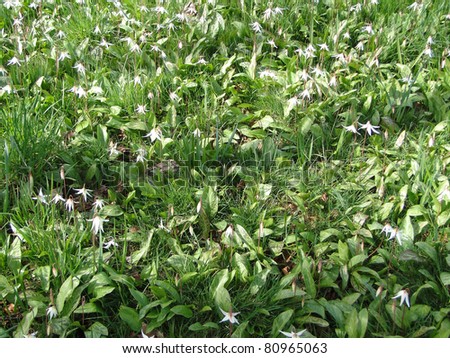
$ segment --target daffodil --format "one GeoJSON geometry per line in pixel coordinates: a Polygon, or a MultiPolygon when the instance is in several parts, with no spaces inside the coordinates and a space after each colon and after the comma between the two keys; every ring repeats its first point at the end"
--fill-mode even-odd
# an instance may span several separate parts
{"type": "Polygon", "coordinates": [[[409,294],[409,289],[403,289],[405,290],[401,290],[396,294],[397,295],[391,298],[394,299],[400,298],[400,307],[405,302],[408,307],[410,307],[409,294]]]}
{"type": "Polygon", "coordinates": [[[238,320],[235,318],[240,312],[233,313],[231,309],[227,312],[223,310],[220,307],[220,310],[224,316],[224,317],[220,322],[220,323],[228,321],[232,324],[239,324],[238,320]]]}

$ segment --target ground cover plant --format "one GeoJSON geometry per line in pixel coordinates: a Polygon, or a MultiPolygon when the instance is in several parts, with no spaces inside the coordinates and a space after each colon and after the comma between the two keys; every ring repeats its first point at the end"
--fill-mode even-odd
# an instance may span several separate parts
{"type": "Polygon", "coordinates": [[[68,0],[32,1],[4,0],[0,7],[0,337],[450,337],[450,198],[449,175],[450,153],[450,1],[329,0],[309,1],[203,0],[192,1],[68,0]]]}

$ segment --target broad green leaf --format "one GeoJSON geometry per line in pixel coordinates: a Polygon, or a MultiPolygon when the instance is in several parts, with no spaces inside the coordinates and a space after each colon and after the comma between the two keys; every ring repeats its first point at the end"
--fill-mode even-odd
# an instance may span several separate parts
{"type": "Polygon", "coordinates": [[[59,336],[62,338],[66,336],[68,330],[72,323],[72,322],[69,317],[63,317],[59,318],[56,318],[52,319],[49,323],[50,332],[59,336]]]}
{"type": "Polygon", "coordinates": [[[341,261],[343,264],[347,264],[347,263],[349,260],[350,252],[347,243],[345,243],[341,241],[339,241],[338,244],[338,249],[339,257],[341,261]]]}
{"type": "Polygon", "coordinates": [[[104,216],[108,216],[113,217],[121,216],[123,213],[122,209],[117,205],[105,205],[100,211],[100,215],[104,216]]]}
{"type": "Polygon", "coordinates": [[[231,336],[231,338],[247,338],[246,331],[245,331],[247,327],[249,322],[247,321],[245,321],[238,325],[231,336]]]}
{"type": "Polygon", "coordinates": [[[107,286],[104,286],[96,288],[93,291],[94,295],[94,299],[97,300],[109,294],[115,290],[115,287],[107,286]]]}
{"type": "Polygon", "coordinates": [[[302,267],[301,271],[305,285],[305,289],[308,294],[311,298],[315,298],[317,290],[316,289],[316,285],[313,278],[311,271],[311,267],[310,260],[308,259],[304,259],[302,263],[302,267]]]}
{"type": "Polygon", "coordinates": [[[34,272],[34,274],[39,280],[40,281],[42,290],[46,292],[49,290],[50,285],[50,281],[51,267],[47,265],[48,266],[41,266],[37,268],[34,272]]]}
{"type": "Polygon", "coordinates": [[[121,304],[119,311],[119,316],[132,330],[137,332],[141,330],[141,322],[140,322],[138,313],[133,308],[122,305],[121,304]]]}
{"type": "Polygon", "coordinates": [[[77,309],[72,312],[75,314],[83,314],[98,313],[102,313],[102,309],[94,302],[89,302],[83,305],[80,305],[77,309]]]}
{"type": "Polygon", "coordinates": [[[321,327],[328,327],[329,325],[329,323],[324,319],[318,317],[312,316],[304,316],[306,317],[301,317],[295,320],[301,325],[310,324],[312,324],[317,325],[321,327]]]}
{"type": "Polygon", "coordinates": [[[447,286],[450,285],[450,272],[441,272],[440,274],[440,278],[443,284],[447,286]]]}
{"type": "Polygon", "coordinates": [[[131,261],[134,265],[135,264],[140,261],[143,257],[147,256],[148,252],[150,248],[153,236],[153,230],[151,230],[148,235],[146,240],[142,243],[140,248],[138,251],[134,251],[131,255],[131,261]]]}
{"type": "Polygon", "coordinates": [[[8,280],[5,276],[1,275],[0,276],[0,297],[5,298],[7,295],[15,292],[14,287],[9,284],[8,280]]]}
{"type": "Polygon", "coordinates": [[[320,241],[323,241],[329,238],[330,237],[335,236],[339,239],[342,240],[344,237],[341,231],[338,230],[333,228],[328,228],[330,229],[322,230],[320,233],[320,241]]]}
{"type": "Polygon", "coordinates": [[[359,323],[358,314],[356,309],[353,309],[350,314],[347,318],[346,320],[345,329],[347,333],[349,338],[359,338],[359,323]]]}
{"type": "Polygon", "coordinates": [[[214,188],[210,186],[206,186],[203,191],[202,196],[202,206],[209,218],[213,218],[217,213],[219,200],[214,188]]]}
{"type": "Polygon", "coordinates": [[[179,305],[172,307],[170,310],[177,315],[180,315],[186,318],[190,318],[193,316],[193,312],[192,311],[188,306],[184,305],[179,305]]]}
{"type": "Polygon", "coordinates": [[[88,338],[98,338],[107,337],[108,335],[108,329],[102,324],[98,322],[94,322],[85,333],[85,337],[88,338]]]}
{"type": "Polygon", "coordinates": [[[130,292],[139,305],[141,307],[142,307],[146,306],[149,302],[148,298],[147,297],[143,292],[130,288],[130,292]]]}
{"type": "Polygon", "coordinates": [[[434,337],[435,338],[450,338],[450,318],[446,318],[446,319],[442,321],[438,330],[438,331],[434,337]]]}
{"type": "Polygon", "coordinates": [[[450,210],[446,210],[438,215],[437,219],[437,223],[439,227],[446,225],[448,221],[450,218],[450,210]]]}
{"type": "Polygon", "coordinates": [[[415,205],[411,207],[410,207],[407,212],[407,215],[412,216],[421,216],[426,215],[426,211],[424,207],[421,205],[415,205]]]}
{"type": "Polygon", "coordinates": [[[239,240],[240,239],[243,242],[245,246],[252,250],[257,251],[254,243],[252,238],[251,238],[247,232],[241,225],[237,224],[235,227],[235,234],[239,240]]]}
{"type": "Polygon", "coordinates": [[[250,273],[250,264],[247,257],[244,255],[240,255],[239,253],[235,253],[233,256],[232,262],[232,266],[236,271],[239,275],[239,276],[242,280],[246,280],[250,273]]]}
{"type": "Polygon", "coordinates": [[[17,274],[21,267],[21,240],[17,236],[12,243],[9,249],[9,251],[7,255],[7,264],[10,269],[16,274],[17,274]]]}
{"type": "Polygon", "coordinates": [[[430,258],[436,266],[437,267],[439,266],[438,259],[438,255],[436,249],[426,242],[418,242],[417,241],[416,246],[430,258]]]}
{"type": "Polygon", "coordinates": [[[33,321],[36,316],[37,316],[38,312],[38,308],[34,307],[31,311],[25,314],[25,315],[17,327],[14,334],[14,338],[22,338],[26,337],[29,333],[30,328],[33,321]]]}
{"type": "Polygon", "coordinates": [[[288,309],[276,316],[275,318],[272,325],[272,329],[271,336],[274,337],[278,336],[279,331],[284,329],[284,328],[289,321],[290,321],[294,311],[293,309],[288,309]]]}
{"type": "Polygon", "coordinates": [[[361,310],[358,315],[358,336],[359,338],[363,338],[365,336],[368,324],[368,310],[365,308],[361,310]]]}
{"type": "Polygon", "coordinates": [[[58,312],[62,312],[64,308],[65,301],[68,299],[75,289],[79,284],[79,279],[75,277],[69,276],[60,287],[58,294],[56,298],[56,308],[58,312]]]}
{"type": "Polygon", "coordinates": [[[223,286],[219,286],[215,292],[214,297],[216,306],[227,312],[232,307],[231,298],[229,292],[223,286]]]}

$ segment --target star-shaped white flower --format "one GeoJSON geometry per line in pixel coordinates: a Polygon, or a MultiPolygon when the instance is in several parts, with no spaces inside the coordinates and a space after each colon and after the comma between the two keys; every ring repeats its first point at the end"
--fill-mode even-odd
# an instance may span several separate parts
{"type": "Polygon", "coordinates": [[[51,306],[47,308],[46,312],[48,317],[49,317],[49,320],[54,319],[52,318],[57,317],[58,313],[57,310],[55,306],[51,305],[51,306]]]}
{"type": "Polygon", "coordinates": [[[37,200],[44,204],[48,204],[46,200],[46,196],[43,194],[42,189],[42,187],[39,191],[38,195],[39,196],[31,198],[34,200],[37,200]]]}
{"type": "Polygon", "coordinates": [[[150,137],[151,142],[153,142],[156,140],[161,140],[162,136],[162,132],[160,128],[153,128],[149,133],[144,136],[144,138],[146,138],[150,137]]]}
{"type": "Polygon", "coordinates": [[[347,131],[351,132],[355,134],[361,134],[359,133],[358,133],[357,129],[354,124],[347,126],[343,126],[343,128],[347,131]]]}
{"type": "Polygon", "coordinates": [[[397,295],[391,298],[393,299],[400,298],[400,307],[405,302],[408,307],[410,307],[409,294],[409,290],[407,289],[403,289],[405,290],[401,290],[396,294],[397,295]]]}
{"type": "Polygon", "coordinates": [[[374,133],[379,134],[380,132],[376,130],[380,127],[379,126],[375,126],[371,125],[370,121],[368,121],[364,124],[359,123],[361,129],[365,129],[366,131],[369,135],[370,136],[374,133]]]}
{"type": "Polygon", "coordinates": [[[87,201],[87,198],[92,196],[89,192],[93,190],[86,189],[84,184],[82,189],[75,189],[77,195],[81,195],[82,196],[84,201],[87,201]]]}
{"type": "Polygon", "coordinates": [[[306,331],[306,329],[303,330],[297,333],[295,330],[294,330],[290,332],[285,332],[280,330],[280,334],[281,333],[287,337],[292,338],[300,338],[306,331]]]}
{"type": "Polygon", "coordinates": [[[220,310],[224,316],[224,317],[220,322],[220,323],[228,321],[232,324],[237,323],[235,324],[239,324],[238,320],[235,318],[240,312],[233,313],[231,309],[230,310],[228,313],[220,308],[220,310]]]}
{"type": "Polygon", "coordinates": [[[103,232],[103,222],[108,222],[109,220],[104,219],[97,215],[96,215],[92,218],[94,219],[89,219],[86,221],[91,221],[92,223],[92,231],[95,233],[93,234],[98,234],[99,230],[101,232],[103,232]]]}

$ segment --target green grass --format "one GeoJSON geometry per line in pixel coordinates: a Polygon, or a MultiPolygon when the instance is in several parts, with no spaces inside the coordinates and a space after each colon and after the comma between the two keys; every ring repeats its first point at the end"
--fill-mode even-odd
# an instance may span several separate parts
{"type": "Polygon", "coordinates": [[[86,1],[84,5],[63,1],[12,6],[1,4],[0,69],[0,337],[136,337],[145,334],[163,337],[281,337],[286,332],[305,330],[304,337],[450,337],[450,244],[449,139],[450,129],[449,4],[443,1],[414,3],[407,1],[278,1],[272,5],[251,1],[201,1],[193,2],[195,11],[184,2],[86,1]],[[236,312],[239,324],[222,323],[222,310],[236,312]],[[409,306],[392,297],[408,292],[409,306]],[[372,136],[363,129],[369,123],[376,127],[372,136]],[[90,190],[86,201],[79,192],[82,187],[90,190]],[[66,202],[54,202],[58,193],[66,202]],[[354,124],[357,134],[345,129],[354,124]]]}

